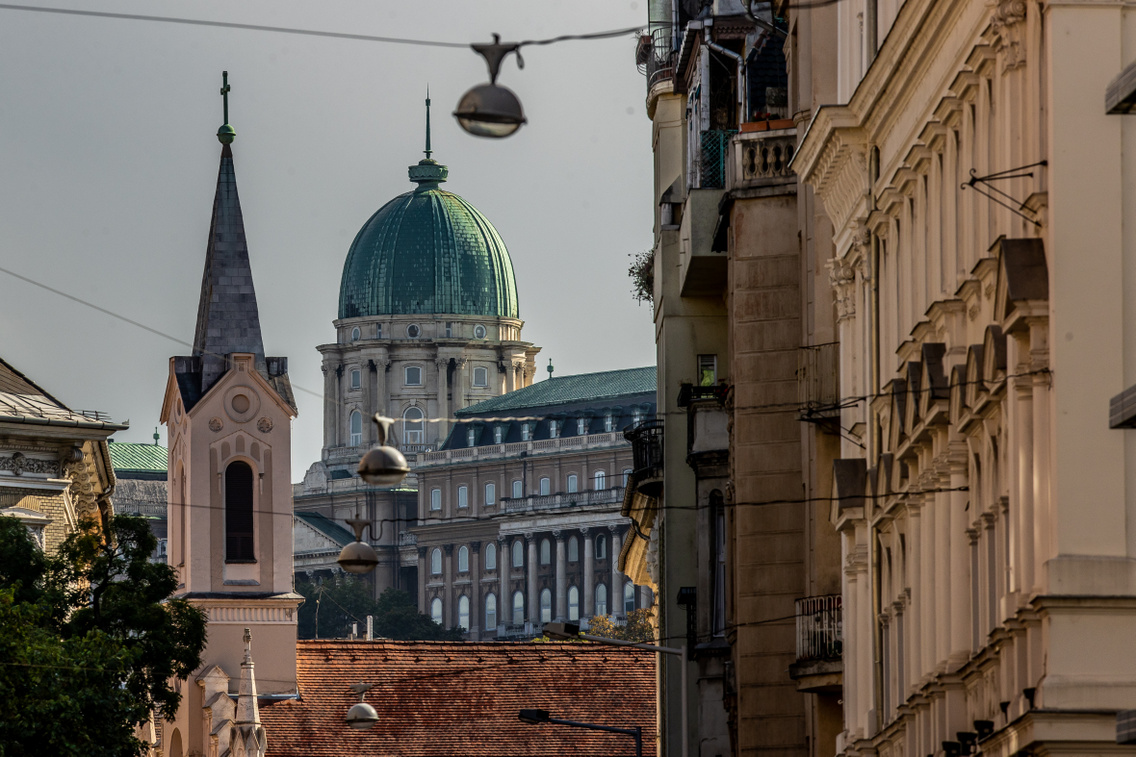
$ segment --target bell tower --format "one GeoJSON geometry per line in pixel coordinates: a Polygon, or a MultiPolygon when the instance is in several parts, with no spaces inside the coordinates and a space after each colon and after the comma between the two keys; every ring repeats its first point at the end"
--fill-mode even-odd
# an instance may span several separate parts
{"type": "Polygon", "coordinates": [[[296,690],[296,610],[303,599],[293,591],[290,421],[297,413],[285,358],[265,356],[231,146],[236,132],[227,122],[227,74],[224,88],[226,121],[217,134],[222,148],[191,355],[171,357],[161,420],[168,428],[169,450],[168,486],[169,560],[179,574],[178,594],[209,613],[208,642],[201,671],[192,675],[175,723],[170,724],[190,754],[196,748],[208,753],[209,730],[200,713],[222,694],[237,694],[250,632],[260,648],[257,686],[261,694],[294,694],[296,690]]]}

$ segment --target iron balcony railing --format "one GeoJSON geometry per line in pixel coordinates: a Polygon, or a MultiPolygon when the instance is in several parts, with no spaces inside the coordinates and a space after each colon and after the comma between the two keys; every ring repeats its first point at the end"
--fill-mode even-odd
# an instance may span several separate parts
{"type": "Polygon", "coordinates": [[[650,419],[642,422],[624,432],[626,439],[631,442],[634,465],[634,473],[637,479],[650,478],[660,475],[663,467],[663,438],[664,428],[663,421],[658,419],[650,419]]]}
{"type": "Polygon", "coordinates": [[[669,80],[674,75],[674,64],[677,53],[674,49],[672,28],[670,24],[657,26],[653,24],[650,33],[642,36],[636,52],[636,61],[640,71],[646,76],[648,93],[659,81],[669,80]]]}
{"type": "Polygon", "coordinates": [[[797,656],[797,661],[839,660],[842,656],[842,595],[825,595],[805,598],[796,600],[797,656]]]}
{"type": "Polygon", "coordinates": [[[700,133],[700,177],[699,188],[707,189],[712,188],[724,188],[726,179],[726,164],[729,151],[730,140],[737,130],[707,130],[700,133]]]}

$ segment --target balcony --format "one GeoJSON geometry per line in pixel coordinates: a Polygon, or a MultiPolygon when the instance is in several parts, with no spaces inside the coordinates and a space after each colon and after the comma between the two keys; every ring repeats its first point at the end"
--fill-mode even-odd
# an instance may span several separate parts
{"type": "Polygon", "coordinates": [[[798,391],[801,421],[823,424],[836,423],[838,432],[841,406],[838,372],[839,350],[839,342],[827,343],[800,347],[798,351],[798,391]]]}
{"type": "Polygon", "coordinates": [[[641,37],[636,53],[636,62],[640,72],[646,75],[648,98],[654,87],[661,82],[669,82],[673,76],[675,61],[677,53],[674,49],[673,32],[671,24],[656,25],[652,22],[650,33],[641,37]]]}
{"type": "Polygon", "coordinates": [[[700,477],[727,475],[729,437],[726,404],[729,389],[728,385],[700,386],[685,384],[680,388],[677,405],[687,409],[687,462],[700,477]]]}
{"type": "Polygon", "coordinates": [[[796,600],[797,661],[789,668],[790,677],[798,682],[798,690],[818,693],[838,693],[842,687],[842,657],[843,647],[842,624],[842,595],[823,595],[796,600]]]}
{"type": "Polygon", "coordinates": [[[754,188],[796,183],[795,174],[788,168],[795,151],[797,134],[796,128],[740,133],[732,140],[726,170],[726,187],[732,190],[754,188]]]}
{"type": "Polygon", "coordinates": [[[720,296],[725,287],[727,279],[727,258],[725,245],[715,245],[715,231],[724,190],[715,188],[710,189],[694,187],[688,192],[682,212],[679,233],[680,252],[679,267],[680,294],[685,297],[700,296],[720,296]]]}
{"type": "Polygon", "coordinates": [[[561,493],[545,495],[537,495],[521,498],[502,498],[501,502],[504,512],[509,514],[528,513],[540,511],[563,510],[591,506],[620,504],[623,500],[624,487],[615,487],[610,489],[592,490],[569,493],[561,493]]]}
{"type": "Polygon", "coordinates": [[[425,451],[418,459],[418,467],[489,460],[496,460],[517,457],[523,453],[527,455],[537,455],[588,449],[597,449],[623,446],[627,443],[619,432],[605,432],[580,436],[566,436],[554,438],[511,443],[457,448],[435,451],[425,451]]]}
{"type": "Polygon", "coordinates": [[[654,419],[642,422],[624,432],[624,436],[632,445],[634,466],[632,475],[637,491],[647,497],[657,497],[661,494],[663,483],[663,468],[664,454],[663,441],[664,425],[662,420],[654,419]]]}

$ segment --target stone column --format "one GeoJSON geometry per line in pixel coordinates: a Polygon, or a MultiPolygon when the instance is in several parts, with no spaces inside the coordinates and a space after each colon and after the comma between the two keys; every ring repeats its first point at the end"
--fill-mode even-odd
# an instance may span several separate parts
{"type": "Polygon", "coordinates": [[[611,567],[611,591],[609,595],[609,610],[612,615],[624,615],[623,604],[623,584],[622,575],[618,567],[618,558],[621,546],[620,533],[613,524],[609,528],[611,532],[610,541],[610,552],[609,556],[611,567]]]}
{"type": "Polygon", "coordinates": [[[443,627],[452,629],[456,624],[456,610],[453,587],[454,573],[453,556],[454,544],[445,544],[443,548],[443,577],[444,585],[442,593],[444,605],[443,610],[443,627]]]}
{"type": "Polygon", "coordinates": [[[950,622],[950,659],[954,667],[966,662],[970,657],[971,623],[970,571],[971,567],[967,517],[968,492],[964,490],[968,480],[967,448],[964,441],[951,442],[950,465],[949,569],[951,574],[949,614],[950,622]]]}
{"type": "Polygon", "coordinates": [[[499,593],[497,606],[498,614],[497,622],[500,628],[512,622],[512,597],[509,589],[510,585],[509,578],[511,572],[512,558],[509,539],[503,537],[498,540],[498,558],[497,567],[499,579],[499,593]]]}
{"type": "Polygon", "coordinates": [[[348,440],[343,432],[344,421],[343,382],[344,366],[340,364],[334,368],[334,395],[335,399],[333,413],[333,446],[345,446],[348,440]]]}
{"type": "Polygon", "coordinates": [[[517,388],[515,378],[516,380],[516,372],[515,367],[511,362],[506,365],[505,376],[505,392],[508,393],[513,391],[517,388]]]}
{"type": "Polygon", "coordinates": [[[453,410],[456,411],[465,407],[465,402],[468,390],[468,359],[463,356],[456,359],[456,365],[455,378],[453,390],[453,410]]]}
{"type": "Polygon", "coordinates": [[[376,427],[372,420],[375,413],[374,398],[374,386],[375,364],[374,360],[367,360],[361,368],[362,379],[361,388],[363,400],[362,413],[362,439],[365,446],[371,446],[375,441],[376,427]]]}
{"type": "Polygon", "coordinates": [[[482,614],[484,609],[481,605],[480,577],[481,573],[480,556],[481,542],[475,541],[469,544],[470,554],[470,616],[469,639],[474,640],[480,640],[481,636],[480,630],[482,623],[482,614]]]}
{"type": "Polygon", "coordinates": [[[435,439],[439,442],[445,439],[449,425],[446,419],[450,416],[448,405],[448,383],[447,378],[449,358],[438,357],[435,362],[437,367],[437,422],[433,424],[435,428],[429,438],[435,439]]]}
{"type": "Polygon", "coordinates": [[[427,548],[419,546],[418,550],[418,611],[429,614],[425,603],[426,599],[426,585],[428,578],[427,552],[427,548]]]}
{"type": "Polygon", "coordinates": [[[558,621],[564,621],[567,617],[567,577],[566,572],[567,568],[565,535],[561,530],[553,531],[556,552],[555,557],[555,606],[553,610],[553,618],[558,621]]]}
{"type": "Polygon", "coordinates": [[[526,616],[535,623],[539,623],[540,610],[537,586],[538,556],[538,546],[535,534],[528,532],[525,536],[528,548],[528,559],[525,568],[525,573],[527,580],[527,591],[526,616]]]}
{"type": "Polygon", "coordinates": [[[375,392],[374,403],[375,412],[381,412],[385,415],[394,418],[398,409],[390,407],[389,384],[389,371],[391,362],[388,356],[384,355],[374,360],[376,374],[374,392],[375,392]]]}
{"type": "Polygon", "coordinates": [[[336,402],[335,380],[335,372],[326,361],[322,367],[325,382],[324,393],[324,448],[328,449],[335,446],[335,419],[338,406],[336,402]]]}
{"type": "Polygon", "coordinates": [[[579,529],[583,539],[583,563],[584,575],[582,591],[583,597],[582,618],[590,620],[594,613],[594,559],[593,536],[587,527],[579,529]]]}

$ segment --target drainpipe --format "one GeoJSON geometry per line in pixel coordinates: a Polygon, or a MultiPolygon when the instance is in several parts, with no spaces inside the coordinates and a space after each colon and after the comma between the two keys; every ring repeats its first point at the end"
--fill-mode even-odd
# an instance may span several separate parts
{"type": "Polygon", "coordinates": [[[738,113],[739,132],[741,123],[745,122],[747,116],[746,105],[746,92],[747,88],[745,78],[745,62],[743,56],[717,44],[711,40],[706,39],[706,45],[712,50],[734,59],[737,63],[738,113]]]}
{"type": "Polygon", "coordinates": [[[866,45],[868,53],[868,64],[870,65],[875,58],[878,52],[878,0],[866,0],[865,15],[865,29],[866,45]]]}

